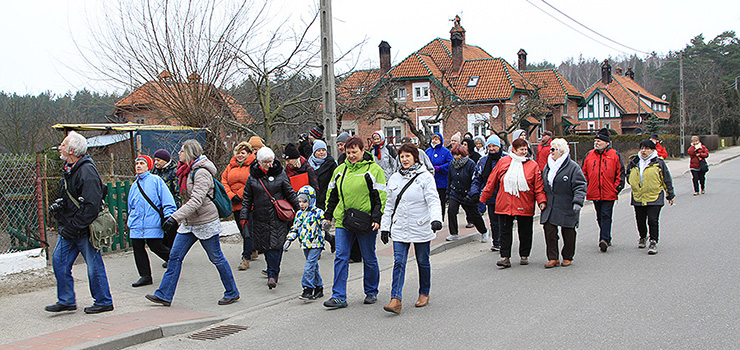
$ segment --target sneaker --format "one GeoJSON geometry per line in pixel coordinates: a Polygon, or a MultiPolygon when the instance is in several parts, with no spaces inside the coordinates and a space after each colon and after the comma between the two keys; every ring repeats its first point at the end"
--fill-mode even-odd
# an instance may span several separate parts
{"type": "Polygon", "coordinates": [[[249,260],[244,258],[242,258],[241,262],[238,267],[238,270],[244,270],[249,269],[249,260]]]}
{"type": "Polygon", "coordinates": [[[529,264],[528,257],[521,257],[520,260],[520,265],[527,265],[529,264]]]}
{"type": "Polygon", "coordinates": [[[608,244],[605,240],[601,240],[599,243],[599,247],[601,251],[602,252],[606,252],[608,248],[608,244]]]}
{"type": "Polygon", "coordinates": [[[486,233],[481,234],[481,243],[485,243],[488,242],[490,235],[489,231],[484,232],[486,233]]]}
{"type": "Polygon", "coordinates": [[[261,270],[261,274],[265,276],[268,276],[268,273],[266,269],[265,270],[261,270]]]}
{"type": "Polygon", "coordinates": [[[473,228],[475,225],[472,223],[467,223],[465,227],[466,228],[473,228]]]}
{"type": "Polygon", "coordinates": [[[640,249],[644,249],[646,246],[647,238],[645,237],[640,237],[638,243],[638,248],[640,249]]]}
{"type": "Polygon", "coordinates": [[[701,194],[705,194],[705,189],[702,189],[701,192],[701,194]]]}
{"type": "Polygon", "coordinates": [[[323,298],[324,294],[323,293],[323,285],[322,287],[318,287],[314,288],[314,293],[310,298],[310,300],[316,300],[322,298],[323,298]]]}
{"type": "Polygon", "coordinates": [[[511,265],[510,258],[506,257],[502,257],[499,261],[497,261],[496,265],[501,267],[506,268],[511,267],[511,265]]]}
{"type": "Polygon", "coordinates": [[[376,303],[377,299],[378,298],[374,295],[366,295],[363,302],[365,304],[372,304],[376,303]]]}
{"type": "Polygon", "coordinates": [[[342,308],[346,308],[348,305],[346,301],[345,300],[341,300],[337,298],[330,298],[330,299],[324,302],[323,305],[328,308],[333,309],[342,308]]]}
{"type": "Polygon", "coordinates": [[[450,235],[446,237],[446,241],[454,241],[458,240],[458,235],[450,235]]]}
{"type": "Polygon", "coordinates": [[[304,300],[313,300],[310,298],[312,298],[314,294],[314,290],[313,288],[305,287],[303,288],[303,292],[299,297],[299,299],[304,300]]]}
{"type": "Polygon", "coordinates": [[[492,245],[490,249],[491,251],[495,252],[500,251],[500,245],[492,245]]]}
{"type": "Polygon", "coordinates": [[[657,241],[653,240],[650,240],[648,250],[648,254],[650,255],[654,255],[658,253],[657,246],[657,241]]]}
{"type": "Polygon", "coordinates": [[[699,194],[699,192],[695,192],[694,191],[693,196],[698,196],[699,194]]]}

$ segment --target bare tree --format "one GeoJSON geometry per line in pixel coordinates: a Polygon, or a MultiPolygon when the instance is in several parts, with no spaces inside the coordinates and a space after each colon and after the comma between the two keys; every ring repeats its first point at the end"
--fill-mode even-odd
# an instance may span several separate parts
{"type": "Polygon", "coordinates": [[[0,94],[0,120],[4,126],[0,130],[0,152],[18,154],[33,153],[51,145],[57,140],[53,138],[52,129],[48,127],[54,120],[54,109],[52,105],[51,97],[47,92],[36,96],[25,96],[0,94]]]}

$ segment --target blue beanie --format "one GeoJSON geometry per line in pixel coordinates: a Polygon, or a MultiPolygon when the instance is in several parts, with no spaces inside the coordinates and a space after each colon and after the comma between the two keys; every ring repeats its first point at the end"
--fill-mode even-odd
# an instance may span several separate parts
{"type": "Polygon", "coordinates": [[[317,150],[322,149],[327,149],[326,143],[324,141],[320,140],[315,140],[313,144],[313,149],[312,154],[316,152],[317,150]]]}
{"type": "Polygon", "coordinates": [[[486,147],[490,144],[492,144],[496,146],[501,147],[501,141],[499,137],[497,135],[493,134],[494,135],[489,136],[486,142],[486,147]]]}

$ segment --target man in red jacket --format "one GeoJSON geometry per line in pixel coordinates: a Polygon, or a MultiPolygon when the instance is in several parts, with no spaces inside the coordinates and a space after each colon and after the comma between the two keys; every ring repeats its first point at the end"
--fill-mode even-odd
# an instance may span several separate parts
{"type": "Polygon", "coordinates": [[[606,252],[611,243],[611,231],[613,207],[619,193],[623,189],[625,182],[625,175],[623,163],[620,154],[610,146],[610,135],[608,129],[603,128],[597,132],[594,142],[594,149],[589,152],[584,159],[582,169],[588,183],[586,200],[593,200],[597,217],[597,221],[600,228],[600,236],[599,247],[602,252],[606,252]]]}
{"type": "Polygon", "coordinates": [[[653,141],[656,147],[656,151],[659,158],[664,159],[668,157],[667,151],[664,146],[663,147],[659,138],[658,134],[654,133],[650,136],[650,140],[653,141]]]}
{"type": "Polygon", "coordinates": [[[551,146],[550,143],[552,139],[552,132],[547,130],[543,132],[540,144],[537,145],[536,161],[539,166],[540,171],[543,171],[548,162],[548,158],[550,153],[551,146]]]}

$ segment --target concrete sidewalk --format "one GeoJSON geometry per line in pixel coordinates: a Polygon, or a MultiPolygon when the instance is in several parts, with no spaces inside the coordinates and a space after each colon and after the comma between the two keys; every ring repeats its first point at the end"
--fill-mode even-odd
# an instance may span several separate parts
{"type": "MultiPolygon", "coordinates": [[[[196,244],[185,259],[177,291],[171,308],[163,307],[148,302],[143,296],[154,292],[164,272],[159,259],[150,253],[155,285],[133,288],[129,285],[138,279],[131,252],[112,253],[104,257],[115,306],[115,311],[96,315],[86,315],[81,309],[92,304],[84,265],[78,263],[73,270],[78,306],[78,311],[54,314],[43,311],[43,307],[56,301],[56,288],[44,288],[28,293],[0,297],[0,326],[5,331],[0,333],[0,349],[60,349],[68,347],[83,349],[87,348],[118,349],[159,338],[193,331],[237,315],[297,297],[301,291],[301,279],[305,258],[295,243],[284,255],[278,287],[270,291],[266,286],[266,278],[259,272],[267,266],[262,256],[251,264],[251,268],[240,272],[236,268],[240,260],[241,244],[239,237],[222,237],[222,248],[232,267],[242,297],[236,304],[218,307],[217,302],[222,296],[223,288],[217,273],[202,249],[196,244]]],[[[461,244],[478,241],[481,236],[472,229],[464,228],[465,219],[462,212],[459,217],[461,239],[454,242],[444,242],[448,232],[446,226],[432,243],[432,254],[437,253],[461,244]]],[[[328,249],[323,252],[320,267],[325,286],[325,299],[329,297],[333,272],[333,255],[328,249]]],[[[712,153],[708,159],[710,167],[740,156],[740,147],[732,147],[712,153]]],[[[392,245],[383,245],[378,239],[377,254],[381,270],[393,268],[392,245]]],[[[689,159],[666,160],[673,177],[687,174],[689,159]]],[[[351,264],[349,280],[354,280],[362,277],[362,264],[351,264]]],[[[225,225],[225,231],[234,231],[233,222],[225,225]]],[[[349,298],[363,298],[360,294],[349,298]]],[[[391,281],[380,281],[384,285],[391,281]]]]}

